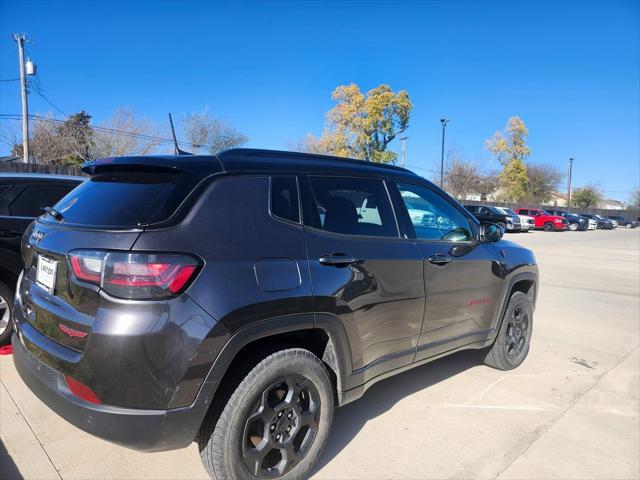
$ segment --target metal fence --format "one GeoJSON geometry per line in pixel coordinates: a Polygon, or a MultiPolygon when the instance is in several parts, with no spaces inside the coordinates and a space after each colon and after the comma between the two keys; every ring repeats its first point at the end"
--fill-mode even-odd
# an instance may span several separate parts
{"type": "Polygon", "coordinates": [[[605,216],[612,216],[610,215],[621,216],[633,220],[637,219],[640,215],[640,208],[612,209],[608,209],[592,207],[588,208],[573,207],[569,208],[561,206],[546,205],[533,203],[518,203],[506,202],[488,201],[466,200],[458,200],[465,205],[489,205],[510,208],[515,211],[518,208],[533,208],[547,210],[562,210],[576,213],[597,214],[605,216]]]}

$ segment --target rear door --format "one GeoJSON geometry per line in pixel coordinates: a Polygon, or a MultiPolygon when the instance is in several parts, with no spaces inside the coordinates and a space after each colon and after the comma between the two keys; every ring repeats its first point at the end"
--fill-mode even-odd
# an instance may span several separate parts
{"type": "Polygon", "coordinates": [[[411,242],[400,236],[385,182],[381,179],[312,176],[302,179],[304,216],[307,246],[316,313],[335,316],[342,324],[350,343],[354,376],[351,388],[387,371],[409,364],[413,359],[423,317],[424,295],[422,256],[411,242]]]}
{"type": "Polygon", "coordinates": [[[485,339],[491,334],[499,301],[498,297],[502,283],[496,249],[493,245],[480,244],[476,239],[475,225],[462,208],[428,185],[404,183],[398,183],[394,187],[398,216],[405,224],[423,258],[426,299],[424,321],[417,348],[416,361],[429,357],[456,347],[485,339]],[[409,212],[409,208],[419,208],[437,219],[435,223],[417,222],[409,212]]]}

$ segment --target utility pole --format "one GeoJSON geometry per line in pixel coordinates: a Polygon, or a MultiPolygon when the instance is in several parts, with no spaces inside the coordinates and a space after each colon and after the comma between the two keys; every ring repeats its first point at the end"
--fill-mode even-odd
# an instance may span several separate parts
{"type": "Polygon", "coordinates": [[[26,41],[25,35],[13,34],[14,39],[18,44],[19,61],[22,104],[22,126],[23,148],[23,162],[28,163],[30,162],[29,151],[29,137],[28,114],[27,83],[25,68],[24,53],[24,45],[26,41]]]}
{"type": "Polygon", "coordinates": [[[405,141],[410,137],[406,136],[401,138],[400,139],[402,143],[402,150],[401,165],[404,169],[405,165],[405,141]]]}
{"type": "Polygon", "coordinates": [[[567,195],[567,207],[569,211],[571,208],[571,193],[572,171],[572,166],[574,159],[572,156],[571,158],[569,158],[568,176],[567,195]]]}
{"type": "Polygon", "coordinates": [[[449,121],[449,120],[445,118],[441,118],[442,132],[442,137],[441,158],[440,181],[440,188],[443,188],[444,168],[444,160],[445,130],[446,126],[449,121]]]}

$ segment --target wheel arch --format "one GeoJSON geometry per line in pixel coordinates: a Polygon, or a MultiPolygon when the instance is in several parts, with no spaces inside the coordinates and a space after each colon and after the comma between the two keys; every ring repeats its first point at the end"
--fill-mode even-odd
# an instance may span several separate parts
{"type": "Polygon", "coordinates": [[[534,310],[538,292],[538,276],[533,272],[523,272],[513,276],[508,280],[507,287],[503,296],[494,332],[497,333],[501,328],[507,306],[512,295],[517,291],[519,291],[527,295],[531,300],[534,310]]]}
{"type": "Polygon", "coordinates": [[[337,318],[331,315],[296,314],[264,320],[248,326],[236,332],[225,345],[208,372],[197,397],[206,397],[211,405],[210,410],[215,411],[224,407],[224,398],[231,393],[253,366],[266,356],[278,350],[295,347],[306,348],[319,357],[328,368],[335,391],[336,404],[344,403],[343,392],[346,379],[350,372],[351,358],[344,328],[337,318]]]}

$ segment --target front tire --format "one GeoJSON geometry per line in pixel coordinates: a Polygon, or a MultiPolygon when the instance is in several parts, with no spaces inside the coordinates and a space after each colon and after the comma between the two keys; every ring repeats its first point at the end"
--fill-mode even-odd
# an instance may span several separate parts
{"type": "Polygon", "coordinates": [[[573,231],[577,231],[579,228],[579,224],[575,222],[573,222],[569,224],[569,230],[573,231]]]}
{"type": "Polygon", "coordinates": [[[199,433],[198,442],[202,461],[206,470],[213,479],[221,480],[277,478],[288,480],[305,478],[318,459],[327,440],[333,416],[334,402],[333,388],[326,367],[314,354],[305,349],[293,348],[273,353],[257,364],[243,379],[230,397],[219,418],[208,416],[199,433]]]}
{"type": "Polygon", "coordinates": [[[546,222],[543,227],[545,231],[549,232],[551,231],[555,231],[555,227],[553,223],[551,222],[546,222]]]}
{"type": "Polygon", "coordinates": [[[0,345],[4,345],[10,342],[11,336],[13,329],[13,321],[12,316],[14,293],[13,289],[0,280],[0,345]]]}
{"type": "Polygon", "coordinates": [[[484,364],[500,370],[510,370],[519,366],[528,355],[533,326],[533,305],[529,296],[521,292],[514,292],[509,302],[499,331],[494,343],[485,356],[484,364]]]}

